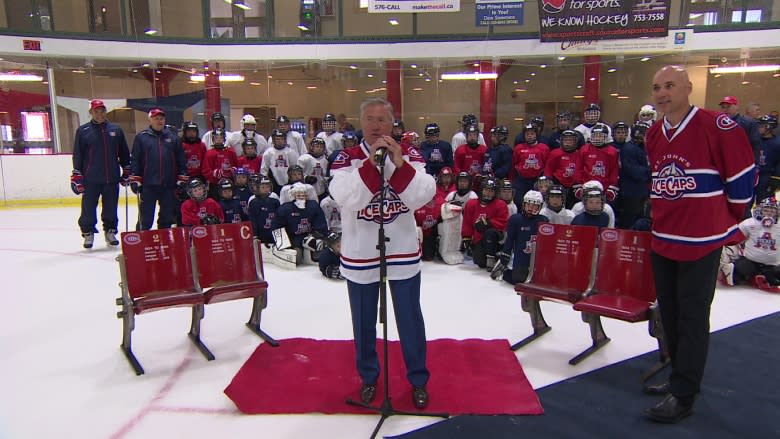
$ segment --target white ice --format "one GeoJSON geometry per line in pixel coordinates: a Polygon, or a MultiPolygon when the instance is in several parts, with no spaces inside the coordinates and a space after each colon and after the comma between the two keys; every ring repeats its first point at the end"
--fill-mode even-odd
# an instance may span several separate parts
{"type": "MultiPolygon", "coordinates": [[[[75,207],[38,209],[0,210],[0,276],[6,284],[0,297],[0,350],[3,358],[0,368],[0,438],[233,438],[368,438],[378,419],[376,415],[242,415],[222,391],[261,340],[245,328],[252,301],[244,300],[208,306],[202,328],[204,340],[218,359],[208,363],[186,337],[190,315],[186,308],[159,311],[137,317],[132,348],[147,372],[136,377],[120,350],[121,321],[116,318],[119,275],[116,248],[107,248],[99,234],[93,250],[82,250],[75,207]]],[[[440,263],[424,263],[422,299],[428,338],[473,338],[518,340],[531,333],[529,319],[510,285],[493,281],[473,265],[447,266],[440,263]]],[[[612,342],[576,367],[566,361],[591,343],[587,326],[570,307],[545,302],[542,309],[553,331],[515,353],[535,389],[655,349],[655,341],[647,335],[647,325],[604,320],[604,327],[612,342]]],[[[267,263],[265,267],[269,288],[269,306],[263,314],[262,328],[275,338],[351,339],[351,329],[345,283],[325,280],[313,266],[285,272],[267,263]]],[[[713,305],[712,330],[716,330],[780,310],[780,296],[741,287],[719,288],[713,305]]],[[[438,421],[434,418],[394,416],[384,423],[380,435],[401,434],[438,421]]],[[[393,321],[389,329],[391,339],[398,339],[393,321]]],[[[120,205],[120,229],[124,229],[124,212],[120,205]]],[[[131,205],[129,215],[133,219],[137,213],[131,205]]]]}

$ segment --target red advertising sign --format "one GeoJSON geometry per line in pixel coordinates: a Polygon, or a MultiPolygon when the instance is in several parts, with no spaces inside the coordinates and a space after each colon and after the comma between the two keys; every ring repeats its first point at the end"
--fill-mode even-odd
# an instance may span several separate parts
{"type": "Polygon", "coordinates": [[[39,40],[23,40],[23,50],[34,51],[41,51],[41,41],[39,40]]]}
{"type": "Polygon", "coordinates": [[[540,0],[539,7],[540,29],[540,38],[541,42],[588,41],[610,39],[629,39],[643,37],[666,37],[668,33],[669,11],[669,0],[540,0]]]}

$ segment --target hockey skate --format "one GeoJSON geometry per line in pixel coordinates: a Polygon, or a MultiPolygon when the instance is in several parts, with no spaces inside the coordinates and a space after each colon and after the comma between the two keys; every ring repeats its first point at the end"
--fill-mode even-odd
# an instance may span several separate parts
{"type": "Polygon", "coordinates": [[[83,244],[83,248],[87,249],[91,249],[93,247],[94,241],[94,233],[89,232],[91,233],[82,233],[82,237],[84,238],[83,244]]]}
{"type": "Polygon", "coordinates": [[[104,231],[104,235],[105,239],[107,245],[114,246],[118,246],[119,242],[116,236],[117,230],[111,229],[104,231]]]}

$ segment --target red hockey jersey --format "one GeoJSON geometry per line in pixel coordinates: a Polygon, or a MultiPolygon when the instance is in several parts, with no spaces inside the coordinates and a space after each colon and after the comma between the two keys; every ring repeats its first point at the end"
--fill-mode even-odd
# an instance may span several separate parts
{"type": "Polygon", "coordinates": [[[535,179],[544,174],[545,167],[545,163],[550,152],[549,147],[543,143],[538,143],[531,145],[526,143],[522,143],[515,146],[512,158],[512,164],[514,175],[524,179],[535,179]]]}
{"type": "Polygon", "coordinates": [[[753,154],[745,132],[725,114],[704,110],[693,106],[675,129],[665,119],[655,123],[646,134],[646,145],[652,176],[651,186],[652,234],[652,251],[673,260],[686,261],[699,259],[719,247],[739,242],[740,236],[738,225],[752,196],[755,182],[755,167],[753,154]]]}
{"type": "Polygon", "coordinates": [[[248,170],[253,174],[258,175],[260,174],[260,170],[262,163],[262,156],[259,155],[252,159],[248,159],[245,155],[238,158],[238,167],[244,168],[248,170]]]}
{"type": "Polygon", "coordinates": [[[604,190],[611,189],[615,191],[619,190],[618,184],[619,170],[619,152],[614,146],[606,145],[599,148],[590,143],[586,143],[579,151],[580,157],[580,165],[574,181],[578,184],[583,184],[594,179],[602,184],[604,190]]]}
{"type": "Polygon", "coordinates": [[[415,219],[417,226],[422,229],[423,235],[428,236],[432,234],[441,219],[441,206],[443,203],[443,199],[437,195],[431,201],[414,212],[415,219]]]}
{"type": "Polygon", "coordinates": [[[471,238],[473,244],[475,244],[481,241],[482,235],[474,226],[475,222],[479,219],[484,217],[490,220],[493,228],[500,231],[504,231],[508,221],[508,211],[507,204],[502,200],[496,198],[486,205],[482,204],[479,199],[473,199],[468,201],[465,206],[463,212],[463,219],[461,231],[462,238],[471,238]]]}
{"type": "Polygon", "coordinates": [[[580,167],[580,150],[575,150],[569,153],[560,148],[556,148],[550,152],[545,167],[544,175],[556,182],[567,188],[571,188],[576,182],[575,180],[577,171],[580,167]]]}
{"type": "Polygon", "coordinates": [[[206,145],[198,139],[196,143],[192,143],[182,142],[182,146],[184,150],[186,165],[186,172],[189,177],[197,177],[202,175],[202,165],[206,152],[206,145]]]}
{"type": "Polygon", "coordinates": [[[484,157],[487,150],[486,146],[481,144],[472,149],[466,143],[456,148],[454,155],[454,173],[456,176],[461,172],[466,172],[473,176],[481,174],[484,161],[484,157]]]}
{"type": "Polygon", "coordinates": [[[217,184],[220,178],[226,177],[228,178],[232,177],[232,169],[238,167],[238,160],[236,155],[232,148],[227,147],[222,149],[212,149],[207,151],[202,167],[202,171],[204,176],[210,184],[217,184]]]}
{"type": "Polygon", "coordinates": [[[224,213],[219,204],[214,200],[210,198],[206,198],[204,201],[200,202],[190,199],[184,201],[181,206],[182,224],[192,226],[201,224],[200,220],[209,214],[219,218],[220,222],[224,222],[224,213]]]}

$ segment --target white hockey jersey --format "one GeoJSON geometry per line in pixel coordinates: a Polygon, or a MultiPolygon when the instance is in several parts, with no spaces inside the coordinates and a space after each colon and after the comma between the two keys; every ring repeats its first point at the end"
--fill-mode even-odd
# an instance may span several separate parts
{"type": "Polygon", "coordinates": [[[780,238],[780,225],[775,223],[768,227],[762,226],[762,221],[754,218],[749,218],[742,221],[739,225],[740,231],[745,235],[747,239],[744,244],[744,256],[751,261],[772,266],[780,265],[780,252],[778,252],[778,238],[780,238]]]}
{"type": "Polygon", "coordinates": [[[335,151],[343,149],[343,142],[342,144],[343,133],[335,132],[330,135],[323,131],[318,133],[316,137],[324,140],[326,145],[326,156],[330,156],[335,151]]]}
{"type": "MultiPolygon", "coordinates": [[[[302,136],[299,132],[293,130],[289,130],[286,136],[286,144],[294,151],[300,156],[308,152],[308,149],[304,140],[302,136]]],[[[273,141],[270,135],[267,139],[267,145],[273,145],[273,141]]]]}
{"type": "MultiPolygon", "coordinates": [[[[368,147],[364,141],[359,145],[342,150],[335,159],[331,167],[332,180],[329,186],[330,193],[342,208],[341,273],[347,280],[362,284],[379,282],[379,252],[376,248],[379,223],[379,201],[383,178],[368,159],[368,147]]],[[[391,160],[387,160],[384,170],[387,181],[382,221],[389,241],[386,248],[387,262],[387,279],[392,280],[401,280],[413,277],[420,271],[421,248],[417,239],[414,212],[432,199],[436,190],[435,179],[426,173],[424,159],[415,149],[403,147],[405,164],[397,169],[391,160]]]]}
{"type": "MultiPolygon", "coordinates": [[[[458,131],[452,138],[451,144],[453,151],[459,146],[467,143],[466,135],[462,131],[458,131]]],[[[478,143],[481,145],[487,145],[484,138],[482,133],[480,131],[478,139],[478,143]]]]}
{"type": "MultiPolygon", "coordinates": [[[[246,138],[243,131],[239,131],[228,134],[226,144],[233,148],[238,158],[244,155],[242,146],[243,142],[246,138]]],[[[255,131],[253,138],[257,145],[257,155],[262,156],[269,146],[265,138],[256,132],[255,131]]]]}
{"type": "Polygon", "coordinates": [[[329,195],[321,200],[320,205],[325,215],[329,230],[339,233],[342,233],[341,218],[341,209],[335,200],[329,195]]]}
{"type": "Polygon", "coordinates": [[[569,225],[574,218],[575,214],[571,210],[564,208],[561,209],[559,213],[552,210],[546,205],[540,210],[540,215],[547,217],[550,223],[554,224],[569,225]]]}
{"type": "Polygon", "coordinates": [[[318,158],[316,158],[310,154],[306,153],[299,157],[297,164],[303,168],[303,173],[304,177],[309,176],[313,176],[317,178],[317,182],[312,185],[315,189],[317,196],[322,195],[326,190],[325,177],[328,167],[327,155],[323,155],[318,158]]]}
{"type": "Polygon", "coordinates": [[[287,184],[288,178],[287,169],[298,162],[299,155],[288,146],[283,147],[285,148],[279,149],[272,147],[268,148],[263,154],[262,163],[260,171],[261,175],[269,177],[269,179],[271,174],[278,185],[283,185],[287,184]]]}

